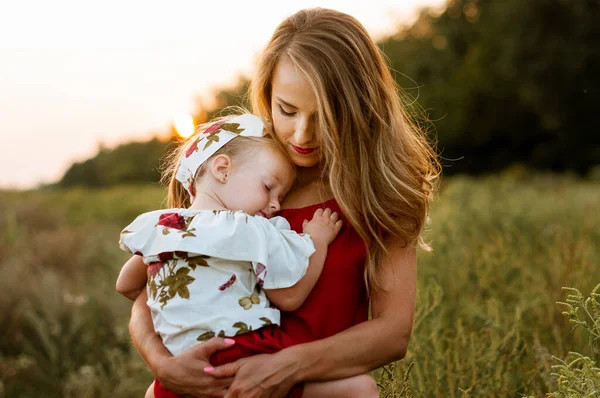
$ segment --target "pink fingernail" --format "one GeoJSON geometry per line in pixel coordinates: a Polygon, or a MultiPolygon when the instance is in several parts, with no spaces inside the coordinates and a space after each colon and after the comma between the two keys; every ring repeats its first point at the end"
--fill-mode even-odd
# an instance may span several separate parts
{"type": "Polygon", "coordinates": [[[231,345],[235,344],[235,340],[227,338],[223,340],[225,341],[224,342],[229,345],[231,345]]]}
{"type": "Polygon", "coordinates": [[[210,366],[209,367],[205,367],[203,370],[207,373],[213,372],[215,369],[214,367],[210,366]]]}

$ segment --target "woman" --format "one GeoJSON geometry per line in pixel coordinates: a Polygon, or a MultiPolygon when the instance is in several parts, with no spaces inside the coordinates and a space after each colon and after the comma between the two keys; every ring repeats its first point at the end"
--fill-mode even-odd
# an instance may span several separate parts
{"type": "MultiPolygon", "coordinates": [[[[215,368],[207,362],[210,355],[229,346],[221,339],[216,338],[176,356],[171,356],[154,333],[145,294],[140,295],[133,307],[130,329],[134,343],[161,383],[174,392],[201,397],[283,397],[296,383],[341,379],[361,374],[404,357],[412,329],[416,288],[416,245],[426,247],[421,237],[440,166],[425,136],[412,125],[403,110],[395,82],[381,52],[360,23],[349,15],[327,9],[309,9],[300,11],[283,21],[274,33],[261,58],[251,89],[252,111],[264,118],[271,119],[276,136],[297,166],[298,179],[282,205],[282,215],[293,225],[301,225],[305,214],[319,207],[336,207],[344,214],[346,226],[332,245],[321,277],[303,306],[296,311],[283,314],[281,328],[296,338],[295,345],[274,354],[257,355],[215,368]],[[372,319],[366,319],[370,299],[372,319]]],[[[365,393],[372,396],[373,382],[365,393]]]]}

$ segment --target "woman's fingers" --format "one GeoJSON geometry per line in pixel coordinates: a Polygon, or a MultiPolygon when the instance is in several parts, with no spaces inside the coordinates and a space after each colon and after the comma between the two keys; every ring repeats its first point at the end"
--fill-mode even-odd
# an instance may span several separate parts
{"type": "Polygon", "coordinates": [[[223,391],[223,397],[232,383],[233,383],[234,377],[226,377],[222,378],[219,378],[214,380],[214,384],[212,384],[212,385],[216,391],[223,391]]]}
{"type": "Polygon", "coordinates": [[[293,386],[294,385],[287,384],[282,383],[275,387],[275,389],[270,393],[269,397],[272,398],[284,398],[286,397],[293,386]]]}
{"type": "Polygon", "coordinates": [[[207,367],[204,369],[205,373],[217,378],[232,377],[236,374],[240,367],[242,362],[241,360],[237,360],[237,361],[215,367],[207,367]]]}
{"type": "Polygon", "coordinates": [[[209,340],[192,348],[194,350],[194,354],[198,357],[207,360],[214,353],[228,348],[235,344],[235,341],[232,339],[214,337],[209,340]]]}

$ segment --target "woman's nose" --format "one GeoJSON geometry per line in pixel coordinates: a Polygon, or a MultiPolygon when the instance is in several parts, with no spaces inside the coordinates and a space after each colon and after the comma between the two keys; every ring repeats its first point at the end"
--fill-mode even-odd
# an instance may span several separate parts
{"type": "Polygon", "coordinates": [[[314,136],[313,125],[312,121],[309,119],[300,119],[296,125],[296,129],[294,134],[295,140],[296,145],[305,145],[310,144],[313,140],[314,136]]]}

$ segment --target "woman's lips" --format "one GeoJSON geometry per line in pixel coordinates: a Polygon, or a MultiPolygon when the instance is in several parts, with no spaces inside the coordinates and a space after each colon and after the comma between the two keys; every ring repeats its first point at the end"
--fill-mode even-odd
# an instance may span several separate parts
{"type": "Polygon", "coordinates": [[[302,155],[307,155],[313,153],[318,148],[304,148],[298,147],[294,145],[291,145],[294,150],[298,153],[302,155]]]}

